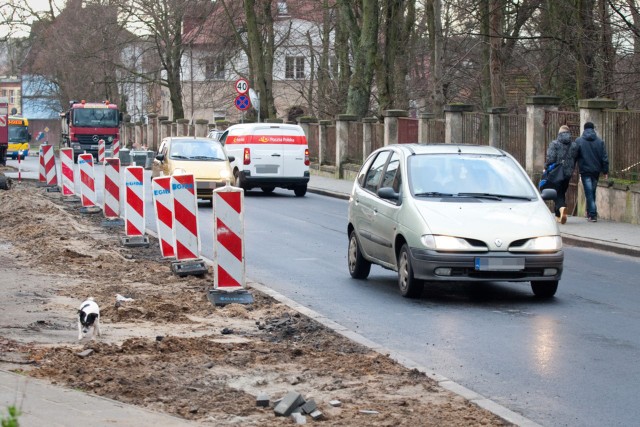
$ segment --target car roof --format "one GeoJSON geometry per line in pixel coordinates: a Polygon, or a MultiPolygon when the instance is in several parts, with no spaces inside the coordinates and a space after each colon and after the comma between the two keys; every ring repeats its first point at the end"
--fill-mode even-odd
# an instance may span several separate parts
{"type": "Polygon", "coordinates": [[[244,130],[248,132],[257,129],[272,128],[291,129],[298,130],[302,130],[301,126],[296,124],[278,123],[269,123],[261,122],[259,123],[248,123],[231,125],[227,130],[233,130],[240,129],[244,130]]]}
{"type": "Polygon", "coordinates": [[[172,142],[179,141],[194,142],[192,141],[199,142],[211,142],[218,143],[220,142],[216,140],[208,137],[203,137],[183,136],[174,136],[170,137],[167,137],[163,139],[172,142]]]}
{"type": "Polygon", "coordinates": [[[406,154],[472,154],[495,155],[500,156],[505,154],[503,151],[495,147],[482,145],[460,144],[425,144],[412,143],[408,144],[393,144],[386,147],[396,147],[406,152],[406,154]]]}

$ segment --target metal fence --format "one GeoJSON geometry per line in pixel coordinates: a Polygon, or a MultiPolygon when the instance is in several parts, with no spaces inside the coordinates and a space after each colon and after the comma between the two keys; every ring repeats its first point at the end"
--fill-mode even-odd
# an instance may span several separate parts
{"type": "Polygon", "coordinates": [[[319,157],[319,124],[315,123],[310,123],[308,127],[309,129],[309,134],[307,138],[308,142],[309,153],[310,161],[313,163],[318,163],[319,157]]]}
{"type": "MultiPolygon", "coordinates": [[[[462,128],[462,141],[459,142],[465,144],[488,145],[489,143],[489,115],[485,113],[473,112],[469,112],[467,113],[463,113],[462,128]]],[[[455,143],[457,141],[451,141],[455,143]]]]}
{"type": "Polygon", "coordinates": [[[348,142],[346,151],[346,157],[349,163],[355,163],[359,164],[363,162],[363,127],[361,121],[351,121],[347,122],[348,128],[348,142]]]}
{"type": "Polygon", "coordinates": [[[526,157],[526,116],[522,115],[505,115],[500,116],[499,140],[501,145],[500,148],[512,155],[520,164],[525,169],[526,157]]]}
{"type": "Polygon", "coordinates": [[[605,142],[609,159],[609,173],[611,177],[637,181],[640,177],[640,112],[636,111],[605,110],[604,115],[604,122],[601,137],[605,142]]]}
{"type": "Polygon", "coordinates": [[[445,123],[446,123],[444,119],[429,119],[427,127],[426,143],[444,143],[445,141],[446,126],[445,123]]]}

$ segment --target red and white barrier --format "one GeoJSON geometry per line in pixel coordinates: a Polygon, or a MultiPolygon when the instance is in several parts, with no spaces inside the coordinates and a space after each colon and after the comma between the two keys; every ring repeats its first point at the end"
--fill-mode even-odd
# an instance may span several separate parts
{"type": "Polygon", "coordinates": [[[42,145],[39,151],[39,182],[42,183],[46,183],[45,164],[44,162],[43,147],[42,145]]]}
{"type": "Polygon", "coordinates": [[[61,182],[61,190],[63,196],[72,196],[75,194],[74,181],[74,168],[73,149],[68,147],[60,148],[60,156],[62,173],[61,182]]]}
{"type": "Polygon", "coordinates": [[[107,219],[119,219],[120,215],[120,185],[121,181],[120,174],[120,160],[116,158],[108,158],[104,160],[104,175],[105,179],[104,184],[104,203],[103,210],[104,214],[107,219]]]}
{"type": "Polygon", "coordinates": [[[156,219],[156,228],[158,235],[160,250],[163,258],[171,258],[175,257],[173,230],[173,196],[171,192],[171,177],[157,177],[152,180],[152,189],[156,219]]]}
{"type": "Polygon", "coordinates": [[[54,153],[54,146],[46,144],[48,145],[43,144],[41,147],[42,151],[44,167],[45,171],[46,183],[48,185],[57,185],[57,174],[54,153]]]}
{"type": "Polygon", "coordinates": [[[171,191],[173,195],[173,233],[175,245],[175,253],[177,261],[191,260],[199,258],[200,248],[198,220],[198,211],[196,193],[195,180],[193,175],[175,175],[171,177],[171,191]]]}
{"type": "Polygon", "coordinates": [[[98,143],[98,162],[101,164],[103,164],[105,159],[105,143],[104,139],[100,139],[98,143]]]}
{"type": "Polygon", "coordinates": [[[226,186],[213,191],[214,229],[214,289],[246,288],[245,275],[244,224],[244,191],[236,187],[226,186]]]}
{"type": "Polygon", "coordinates": [[[96,207],[97,199],[95,189],[95,178],[93,160],[93,154],[80,154],[78,157],[78,163],[80,170],[81,192],[82,207],[87,208],[91,208],[96,207]]]}
{"type": "Polygon", "coordinates": [[[120,149],[119,140],[114,140],[112,144],[112,157],[116,158],[119,157],[119,153],[120,149]]]}
{"type": "Polygon", "coordinates": [[[130,237],[140,236],[144,236],[146,223],[145,224],[144,181],[144,168],[137,166],[130,166],[125,168],[125,227],[126,235],[130,237]]]}

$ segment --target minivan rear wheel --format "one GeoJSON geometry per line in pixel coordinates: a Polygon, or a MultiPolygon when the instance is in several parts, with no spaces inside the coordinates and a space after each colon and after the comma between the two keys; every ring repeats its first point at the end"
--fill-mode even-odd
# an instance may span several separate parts
{"type": "Polygon", "coordinates": [[[294,192],[297,197],[304,197],[307,191],[307,185],[305,184],[306,185],[301,185],[297,186],[294,188],[294,192]]]}
{"type": "Polygon", "coordinates": [[[414,275],[408,244],[403,244],[398,257],[398,283],[402,297],[415,298],[419,297],[422,293],[424,285],[424,282],[415,278],[414,275]]]}
{"type": "Polygon", "coordinates": [[[360,249],[355,230],[350,233],[349,239],[348,256],[348,264],[350,275],[356,279],[366,279],[370,273],[371,263],[365,259],[360,249]]]}
{"type": "Polygon", "coordinates": [[[557,290],[559,281],[531,281],[531,287],[533,292],[536,297],[541,298],[550,298],[554,296],[557,290]]]}

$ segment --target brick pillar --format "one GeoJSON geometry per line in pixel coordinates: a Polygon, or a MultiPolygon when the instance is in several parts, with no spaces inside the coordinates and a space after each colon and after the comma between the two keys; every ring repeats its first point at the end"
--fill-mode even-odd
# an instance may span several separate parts
{"type": "MultiPolygon", "coordinates": [[[[419,117],[419,121],[418,140],[419,143],[430,143],[429,138],[429,121],[435,118],[435,113],[421,113],[419,117]]],[[[443,142],[441,141],[434,141],[437,142],[443,142]]]]}
{"type": "Polygon", "coordinates": [[[337,178],[342,178],[342,164],[347,161],[347,149],[349,142],[349,123],[358,120],[357,116],[353,115],[341,114],[336,117],[336,172],[337,178]]]}
{"type": "Polygon", "coordinates": [[[445,118],[445,143],[462,143],[463,129],[463,113],[473,111],[473,106],[466,104],[449,104],[444,106],[445,118]]]}
{"type": "Polygon", "coordinates": [[[160,121],[160,141],[167,137],[171,136],[171,126],[172,122],[166,119],[166,115],[164,120],[160,121]]]}
{"type": "Polygon", "coordinates": [[[373,135],[374,129],[373,125],[379,121],[376,117],[368,117],[362,119],[363,133],[362,148],[363,157],[364,158],[360,159],[363,163],[369,155],[373,150],[373,135]]]}
{"type": "Polygon", "coordinates": [[[153,151],[157,151],[159,143],[158,142],[158,133],[159,129],[158,122],[158,118],[157,114],[151,113],[147,115],[147,142],[146,144],[149,150],[153,151]]]}
{"type": "Polygon", "coordinates": [[[300,116],[302,117],[298,117],[297,121],[303,130],[307,139],[308,140],[309,140],[310,124],[312,123],[316,123],[318,122],[316,118],[315,117],[305,116],[300,116]]]}
{"type": "Polygon", "coordinates": [[[178,124],[174,122],[172,122],[170,128],[171,136],[178,136],[178,124]]]}
{"type": "Polygon", "coordinates": [[[198,137],[206,137],[208,134],[208,120],[204,119],[196,119],[195,122],[195,136],[198,137]]]}
{"type": "Polygon", "coordinates": [[[128,146],[130,147],[131,146],[131,142],[129,139],[128,130],[127,130],[129,125],[131,121],[131,115],[127,114],[126,113],[123,117],[123,121],[121,125],[120,133],[121,137],[121,141],[120,142],[121,148],[124,148],[128,146]]]}
{"type": "Polygon", "coordinates": [[[130,122],[126,124],[127,129],[126,133],[127,133],[128,148],[132,149],[136,141],[135,140],[135,123],[130,122]]]}
{"type": "Polygon", "coordinates": [[[179,119],[176,121],[177,125],[176,136],[188,136],[189,129],[189,119],[182,118],[184,119],[179,119]]]}
{"type": "Polygon", "coordinates": [[[489,145],[493,147],[499,148],[503,148],[503,142],[501,139],[501,125],[502,115],[507,113],[508,109],[505,107],[493,107],[486,110],[489,114],[489,145]]]}
{"type": "Polygon", "coordinates": [[[384,144],[385,146],[398,143],[398,117],[408,117],[408,112],[405,110],[383,110],[384,124],[384,144]]]}
{"type": "Polygon", "coordinates": [[[557,111],[560,99],[557,97],[540,95],[528,97],[526,101],[527,107],[526,142],[526,154],[525,169],[534,182],[538,181],[542,172],[546,158],[546,139],[545,130],[545,110],[557,111]]]}
{"type": "MultiPolygon", "coordinates": [[[[603,140],[604,126],[604,110],[617,108],[618,102],[614,100],[603,98],[595,98],[593,99],[585,99],[579,100],[578,104],[580,111],[580,130],[582,133],[585,122],[591,122],[595,125],[595,129],[599,137],[603,140]]],[[[608,153],[610,157],[612,153],[608,153]]]]}

